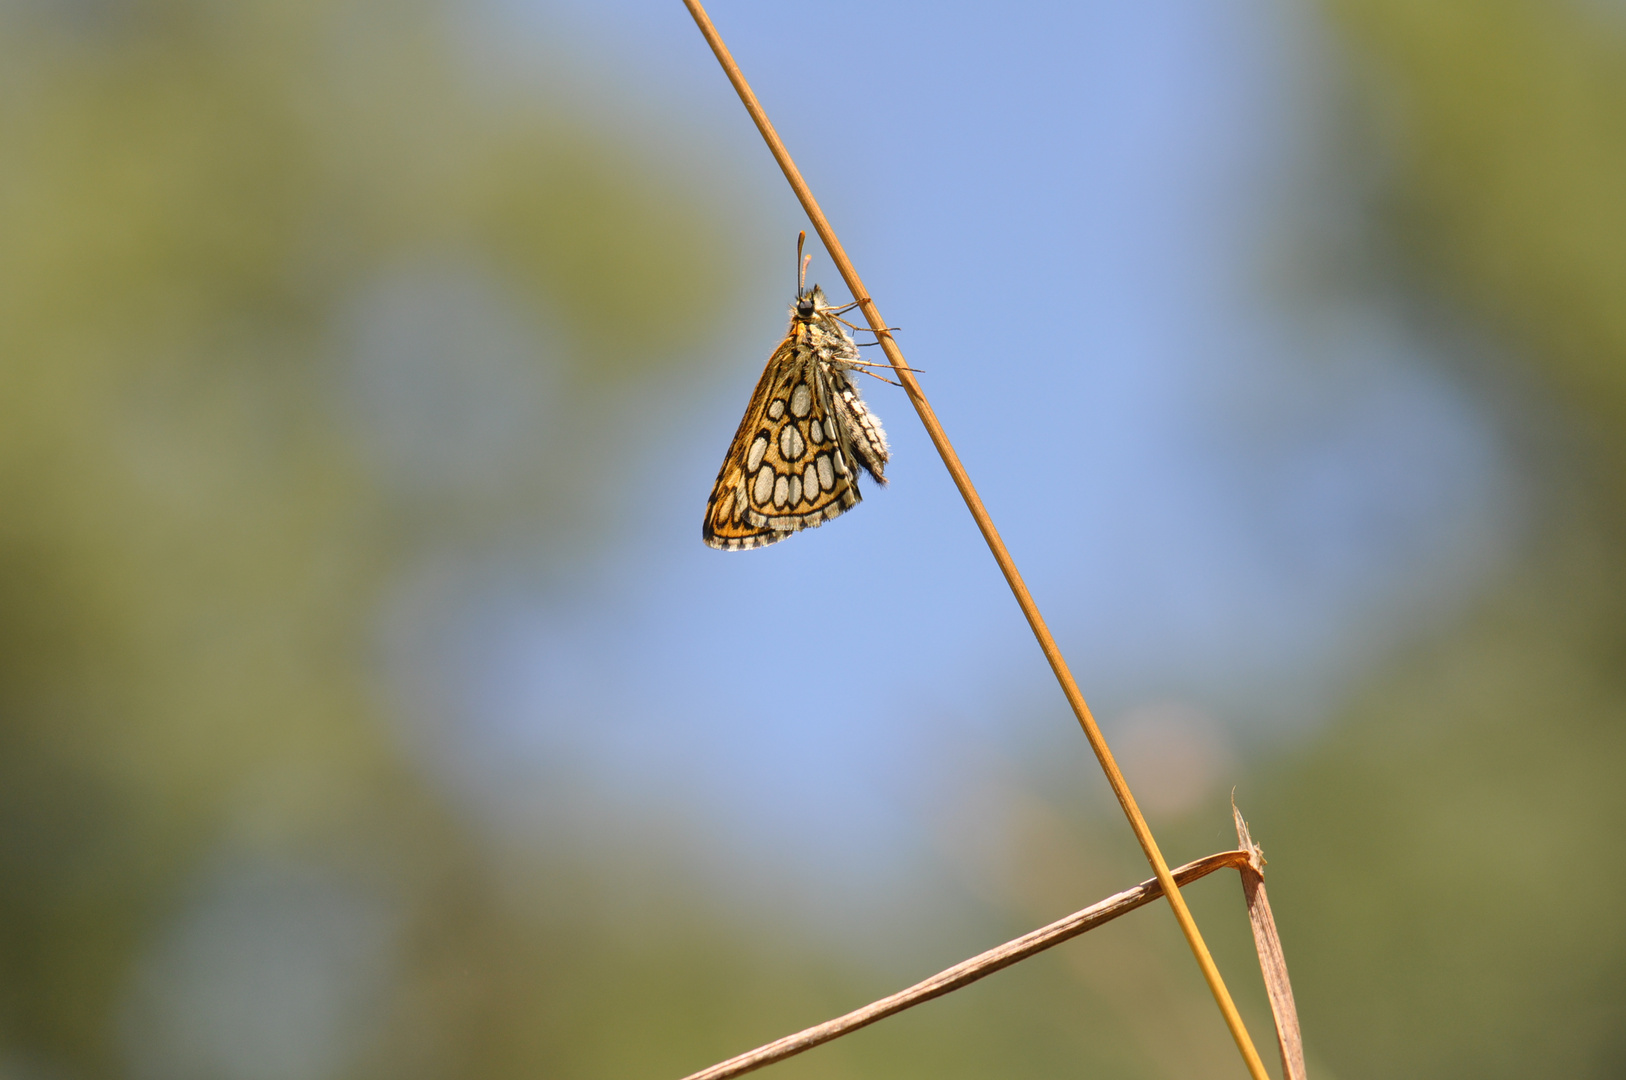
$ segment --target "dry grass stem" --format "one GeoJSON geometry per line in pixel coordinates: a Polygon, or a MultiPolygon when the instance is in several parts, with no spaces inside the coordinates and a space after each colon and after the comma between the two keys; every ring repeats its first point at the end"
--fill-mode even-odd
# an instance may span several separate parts
{"type": "Polygon", "coordinates": [[[1306,1080],[1302,1038],[1287,969],[1265,888],[1262,872],[1265,861],[1260,848],[1253,842],[1246,823],[1233,801],[1232,808],[1240,849],[1248,853],[1248,861],[1239,868],[1242,884],[1259,960],[1273,1015],[1285,1080],[1306,1080]]]}
{"type": "Polygon", "coordinates": [[[1147,824],[1069,668],[968,475],[896,343],[824,214],[699,0],[683,0],[786,177],[861,311],[871,326],[999,566],[1093,750],[1157,878],[1253,1080],[1270,1080],[1253,1043],[1147,824]]]}
{"type": "MultiPolygon", "coordinates": [[[[775,1041],[695,1073],[683,1080],[726,1080],[758,1069],[853,1032],[877,1021],[960,988],[1082,934],[1150,902],[1162,894],[1161,884],[1153,878],[1025,935],[970,958],[912,986],[842,1016],[775,1041]]],[[[1213,854],[1180,867],[1172,872],[1176,881],[1183,886],[1224,867],[1236,867],[1246,873],[1250,868],[1248,851],[1238,850],[1213,854]]]]}

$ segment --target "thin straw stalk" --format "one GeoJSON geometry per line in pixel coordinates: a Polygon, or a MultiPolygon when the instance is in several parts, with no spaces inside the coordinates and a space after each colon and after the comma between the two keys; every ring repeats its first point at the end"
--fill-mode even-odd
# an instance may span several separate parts
{"type": "Polygon", "coordinates": [[[957,454],[834,231],[699,0],[683,0],[794,191],[852,295],[873,330],[990,549],[1056,677],[1164,893],[1253,1080],[1270,1080],[1256,1049],[1161,852],[1069,668],[957,454]]]}

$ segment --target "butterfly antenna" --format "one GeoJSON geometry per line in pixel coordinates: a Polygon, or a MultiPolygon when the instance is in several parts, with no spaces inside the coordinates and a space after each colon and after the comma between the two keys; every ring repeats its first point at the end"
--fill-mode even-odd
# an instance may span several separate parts
{"type": "Polygon", "coordinates": [[[811,257],[810,254],[805,262],[803,258],[803,249],[806,235],[804,230],[798,233],[797,256],[797,265],[799,266],[797,296],[799,300],[805,291],[805,272],[811,257]]]}

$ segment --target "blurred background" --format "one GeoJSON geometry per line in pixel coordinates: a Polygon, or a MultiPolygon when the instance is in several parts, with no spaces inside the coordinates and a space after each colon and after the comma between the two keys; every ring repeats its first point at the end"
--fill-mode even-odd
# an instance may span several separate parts
{"type": "MultiPolygon", "coordinates": [[[[802,214],[681,5],[609,0],[7,0],[0,27],[0,1080],[674,1077],[862,1003],[1149,875],[990,558],[900,391],[865,386],[895,445],[892,485],[834,524],[757,553],[720,554],[699,543],[702,505],[752,384],[784,328],[802,214]]],[[[711,11],[880,303],[1027,576],[1173,862],[1232,847],[1231,789],[1271,859],[1270,884],[1316,1077],[1600,1077],[1626,1074],[1626,886],[1615,850],[1626,807],[1626,7],[1612,0],[1354,0],[979,5],[715,2],[711,11]]],[[[1153,907],[948,998],[775,1068],[781,1077],[1234,1077],[1242,1068],[1171,918],[1153,907]]],[[[1268,1060],[1270,1028],[1235,878],[1216,874],[1188,894],[1268,1060]]],[[[810,277],[846,295],[818,247],[810,277]]]]}

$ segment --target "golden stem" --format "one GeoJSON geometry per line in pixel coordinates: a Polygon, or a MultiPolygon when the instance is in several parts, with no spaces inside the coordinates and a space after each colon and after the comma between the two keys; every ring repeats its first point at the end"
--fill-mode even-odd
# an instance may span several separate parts
{"type": "Polygon", "coordinates": [[[1253,1080],[1270,1080],[1213,959],[1144,818],[1094,718],[1036,604],[940,423],[832,228],[732,56],[698,0],[683,0],[741,99],[878,339],[996,560],[1082,728],[1160,884],[1253,1080]]]}

